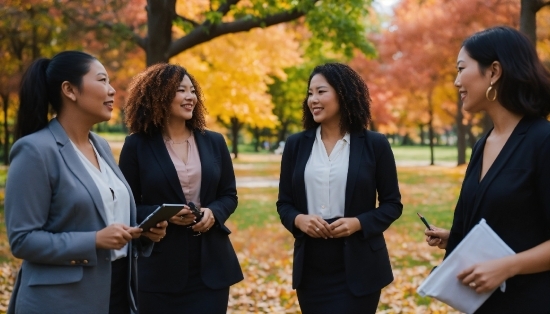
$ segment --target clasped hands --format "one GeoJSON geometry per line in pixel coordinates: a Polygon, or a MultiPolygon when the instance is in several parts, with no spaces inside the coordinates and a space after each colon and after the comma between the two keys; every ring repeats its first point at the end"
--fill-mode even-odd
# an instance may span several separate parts
{"type": "Polygon", "coordinates": [[[202,218],[197,223],[196,217],[188,206],[184,204],[184,208],[174,216],[169,219],[169,222],[177,225],[184,226],[188,226],[192,225],[191,228],[196,232],[203,233],[208,231],[213,226],[215,222],[215,218],[210,208],[200,208],[203,214],[202,218]]]}
{"type": "Polygon", "coordinates": [[[346,237],[362,229],[359,219],[355,217],[348,217],[340,218],[330,224],[328,224],[322,217],[315,215],[310,215],[300,214],[295,219],[294,223],[304,233],[313,238],[337,238],[346,237]]]}

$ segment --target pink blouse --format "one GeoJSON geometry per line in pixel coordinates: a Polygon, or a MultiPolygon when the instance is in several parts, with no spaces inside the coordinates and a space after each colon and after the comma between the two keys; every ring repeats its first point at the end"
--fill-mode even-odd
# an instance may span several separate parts
{"type": "Polygon", "coordinates": [[[185,142],[176,144],[170,138],[165,138],[164,141],[169,154],[174,165],[185,197],[187,202],[192,202],[200,208],[201,170],[201,162],[200,157],[194,137],[193,133],[185,142]],[[186,163],[178,157],[173,147],[179,145],[187,145],[188,149],[188,159],[186,163]]]}

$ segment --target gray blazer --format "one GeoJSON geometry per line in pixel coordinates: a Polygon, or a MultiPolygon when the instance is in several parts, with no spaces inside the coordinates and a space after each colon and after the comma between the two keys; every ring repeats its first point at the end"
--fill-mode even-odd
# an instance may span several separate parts
{"type": "MultiPolygon", "coordinates": [[[[11,163],[6,184],[5,215],[8,236],[13,256],[24,259],[13,290],[8,313],[107,313],[109,308],[111,272],[110,250],[97,249],[95,243],[96,232],[107,226],[107,220],[99,190],[79,158],[65,131],[56,119],[52,119],[47,127],[20,139],[14,144],[10,153],[11,163]]],[[[139,251],[148,256],[152,248],[152,241],[139,240],[129,244],[129,296],[132,312],[137,312],[134,295],[136,291],[135,262],[139,251]]],[[[95,134],[90,132],[90,138],[100,154],[127,187],[130,195],[131,225],[136,225],[136,209],[131,191],[117,165],[107,142],[95,134]]]]}

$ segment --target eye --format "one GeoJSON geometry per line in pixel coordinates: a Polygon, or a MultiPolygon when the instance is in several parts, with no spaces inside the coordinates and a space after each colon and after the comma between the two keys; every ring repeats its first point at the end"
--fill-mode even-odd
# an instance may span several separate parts
{"type": "Polygon", "coordinates": [[[312,92],[308,92],[308,96],[312,96],[313,93],[312,92]]]}
{"type": "Polygon", "coordinates": [[[465,67],[458,67],[457,70],[458,73],[461,73],[464,68],[465,67]]]}

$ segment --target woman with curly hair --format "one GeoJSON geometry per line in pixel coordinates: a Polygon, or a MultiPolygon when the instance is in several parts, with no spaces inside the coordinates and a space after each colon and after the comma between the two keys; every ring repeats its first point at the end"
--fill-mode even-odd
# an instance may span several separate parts
{"type": "Polygon", "coordinates": [[[293,288],[297,289],[298,300],[303,313],[375,313],[382,288],[394,280],[383,233],[401,214],[402,208],[394,158],[389,144],[384,136],[365,129],[370,120],[370,99],[367,86],[360,76],[348,66],[337,63],[328,63],[316,67],[309,78],[308,93],[303,102],[303,125],[305,130],[288,138],[282,158],[278,201],[277,208],[282,223],[294,236],[293,288]],[[380,204],[376,208],[376,195],[380,204]]]}
{"type": "Polygon", "coordinates": [[[155,246],[149,259],[139,259],[139,295],[140,313],[226,313],[230,286],[244,278],[237,257],[228,236],[230,231],[224,224],[237,207],[237,197],[235,179],[231,158],[224,139],[221,134],[205,130],[205,118],[206,110],[199,85],[191,75],[181,66],[168,64],[157,64],[148,68],[133,79],[129,91],[129,98],[125,109],[127,126],[132,134],[127,137],[120,156],[120,167],[132,190],[137,206],[138,221],[142,221],[156,208],[163,203],[188,204],[176,215],[170,219],[165,238],[155,246]],[[201,211],[200,215],[193,214],[191,202],[201,211]]]}

